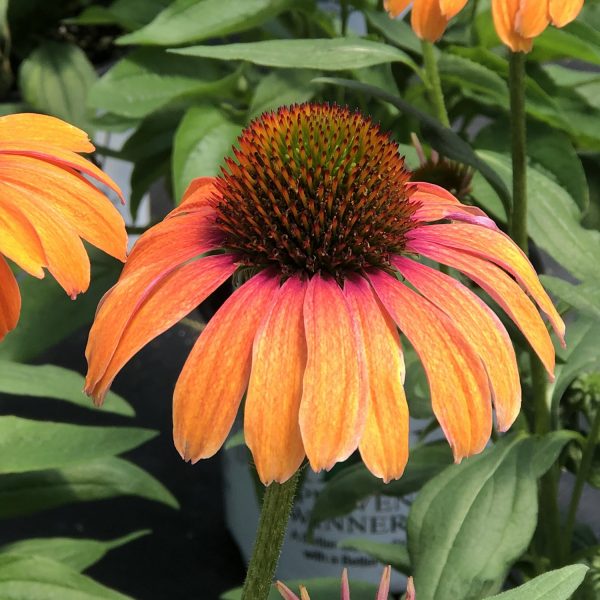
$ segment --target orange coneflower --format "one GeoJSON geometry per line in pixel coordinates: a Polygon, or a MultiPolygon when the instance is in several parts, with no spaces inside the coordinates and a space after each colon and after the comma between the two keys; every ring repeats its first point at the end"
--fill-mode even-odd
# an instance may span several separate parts
{"type": "Polygon", "coordinates": [[[450,20],[459,13],[462,9],[467,4],[467,0],[384,0],[384,8],[392,18],[397,17],[412,4],[411,23],[413,30],[420,39],[432,42],[439,40],[442,36],[450,20]]]}
{"type": "Polygon", "coordinates": [[[404,362],[397,325],[421,357],[429,380],[433,408],[458,460],[483,449],[490,436],[493,398],[500,430],[507,430],[520,409],[520,384],[514,352],[505,328],[481,299],[458,281],[415,260],[420,255],[461,270],[491,295],[520,327],[551,374],[554,366],[554,349],[545,325],[527,293],[532,296],[562,339],[564,326],[525,255],[480,209],[464,205],[436,185],[411,183],[396,144],[360,114],[333,105],[303,104],[265,114],[247,127],[220,177],[195,179],[179,207],[139,239],[116,286],[104,298],[92,328],[86,354],[89,362],[86,390],[100,402],[116,374],[140,348],[186,315],[239,268],[250,275],[210,320],[194,347],[177,382],[174,397],[174,434],[176,447],[185,459],[193,461],[214,455],[227,437],[246,389],[244,433],[263,483],[287,481],[307,455],[314,470],[329,469],[359,448],[367,468],[386,480],[402,475],[408,452],[408,411],[403,388],[404,362]]]}
{"type": "Polygon", "coordinates": [[[540,35],[550,23],[560,28],[566,25],[577,17],[583,6],[585,0],[492,0],[493,17],[496,31],[502,42],[514,52],[527,52],[531,50],[534,38],[540,35]]]}
{"type": "Polygon", "coordinates": [[[97,167],[77,154],[95,150],[84,132],[56,118],[37,114],[17,114],[0,117],[0,340],[16,326],[19,317],[21,301],[18,285],[11,269],[2,256],[6,257],[33,276],[43,279],[45,267],[72,298],[89,287],[90,265],[81,237],[119,260],[125,260],[126,246],[126,235],[124,223],[118,212],[105,196],[82,176],[87,175],[108,186],[120,195],[117,185],[97,167]]]}

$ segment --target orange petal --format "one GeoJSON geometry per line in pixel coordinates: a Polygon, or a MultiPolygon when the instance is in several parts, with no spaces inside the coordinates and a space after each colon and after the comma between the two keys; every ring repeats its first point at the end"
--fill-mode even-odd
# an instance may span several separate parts
{"type": "Polygon", "coordinates": [[[71,298],[75,298],[78,293],[86,291],[89,285],[90,275],[90,267],[89,260],[84,247],[79,237],[73,228],[51,206],[38,202],[7,181],[0,181],[0,204],[6,206],[12,206],[13,211],[20,210],[38,234],[47,262],[48,269],[71,298]]]}
{"type": "Polygon", "coordinates": [[[202,210],[210,206],[210,199],[220,196],[215,184],[215,178],[211,177],[201,177],[193,180],[189,185],[183,196],[180,205],[170,212],[167,218],[183,213],[192,212],[198,210],[202,210]]]}
{"type": "Polygon", "coordinates": [[[149,290],[137,287],[140,281],[133,277],[126,278],[119,283],[120,297],[129,297],[137,306],[131,315],[119,339],[110,332],[110,315],[114,309],[110,293],[99,312],[108,316],[109,324],[105,318],[98,318],[92,327],[86,352],[89,368],[86,384],[86,392],[101,401],[118,373],[129,360],[150,341],[168,329],[192,311],[234,272],[235,268],[230,255],[216,255],[203,258],[184,265],[171,272],[155,284],[149,290]],[[117,346],[111,348],[106,346],[107,351],[113,350],[108,365],[99,361],[109,353],[97,356],[90,349],[96,347],[103,347],[105,343],[115,343],[116,339],[117,346]],[[145,298],[140,304],[135,301],[140,297],[145,298]]]}
{"type": "Polygon", "coordinates": [[[560,28],[563,27],[575,19],[583,8],[584,0],[549,0],[549,14],[553,25],[560,28]]]}
{"type": "Polygon", "coordinates": [[[300,409],[300,426],[305,449],[313,470],[331,469],[336,462],[343,461],[355,451],[364,429],[367,410],[368,386],[363,350],[359,345],[349,306],[340,287],[333,279],[315,275],[309,282],[304,305],[304,320],[307,344],[307,363],[304,379],[304,391],[300,409]]]}
{"type": "Polygon", "coordinates": [[[547,3],[541,0],[520,0],[520,6],[515,18],[515,26],[516,32],[525,38],[534,38],[538,36],[545,30],[549,23],[547,3]]]}
{"type": "Polygon", "coordinates": [[[532,49],[533,40],[530,38],[526,38],[519,34],[516,28],[516,21],[517,13],[520,7],[520,0],[492,0],[492,9],[493,19],[496,31],[502,42],[506,45],[514,52],[528,52],[532,49]]]}
{"type": "Polygon", "coordinates": [[[107,197],[76,172],[67,168],[62,168],[52,163],[25,156],[4,155],[0,163],[0,177],[18,188],[26,194],[42,203],[46,202],[56,209],[81,237],[110,255],[124,261],[126,256],[127,238],[123,218],[107,197]]]}
{"type": "Polygon", "coordinates": [[[408,459],[408,433],[409,415],[403,385],[403,380],[405,372],[402,352],[396,326],[374,295],[369,283],[362,277],[346,279],[344,292],[350,306],[353,320],[357,323],[365,353],[369,386],[369,405],[365,429],[360,442],[359,448],[364,462],[370,471],[387,482],[402,475],[408,459]]]}
{"type": "Polygon", "coordinates": [[[1,255],[0,258],[0,342],[8,332],[15,328],[19,318],[21,306],[21,298],[17,282],[9,266],[1,255]]]}
{"type": "Polygon", "coordinates": [[[282,483],[288,480],[299,468],[305,455],[299,425],[299,409],[302,396],[302,384],[306,362],[306,343],[304,331],[303,311],[306,283],[297,277],[290,277],[276,293],[273,304],[257,332],[254,342],[251,372],[245,406],[244,430],[246,443],[251,450],[260,479],[266,486],[273,481],[282,483]]]}
{"type": "Polygon", "coordinates": [[[441,38],[447,26],[449,19],[443,15],[440,6],[440,0],[414,0],[411,17],[411,24],[414,31],[419,38],[431,42],[435,42],[441,38]]]}
{"type": "Polygon", "coordinates": [[[562,344],[564,345],[565,325],[549,297],[542,286],[534,269],[523,251],[504,233],[466,223],[454,223],[422,227],[409,233],[408,237],[431,242],[465,251],[490,261],[494,262],[513,275],[536,302],[542,311],[546,314],[562,344]]]}
{"type": "Polygon", "coordinates": [[[447,20],[449,20],[458,14],[466,5],[468,0],[439,0],[440,8],[442,13],[447,20]]]}
{"type": "Polygon", "coordinates": [[[483,450],[490,437],[492,420],[490,391],[487,377],[480,360],[470,344],[453,324],[451,320],[430,302],[388,274],[380,271],[369,275],[375,290],[387,310],[414,347],[422,362],[429,382],[433,410],[452,448],[456,461],[483,450]]]}
{"type": "Polygon", "coordinates": [[[277,581],[276,584],[277,589],[281,595],[285,600],[299,600],[298,596],[291,591],[287,586],[280,581],[277,581]]]}
{"type": "Polygon", "coordinates": [[[499,429],[505,432],[514,421],[519,413],[521,402],[521,391],[519,375],[515,354],[511,341],[506,330],[498,318],[483,301],[455,279],[426,266],[405,258],[397,258],[392,261],[406,279],[424,296],[434,304],[451,319],[453,323],[480,356],[489,378],[496,410],[499,429]]]}
{"type": "Polygon", "coordinates": [[[551,338],[536,308],[518,284],[503,271],[492,263],[472,255],[426,242],[410,241],[407,250],[416,252],[426,257],[459,270],[470,278],[493,298],[503,309],[522,332],[544,365],[552,379],[555,361],[555,353],[551,338]]]}
{"type": "Polygon", "coordinates": [[[55,117],[32,113],[23,113],[0,117],[0,146],[6,144],[18,144],[24,141],[51,145],[76,152],[88,153],[96,150],[85,132],[55,117]]]}
{"type": "Polygon", "coordinates": [[[231,428],[250,375],[253,341],[258,327],[270,307],[274,295],[279,286],[276,274],[264,271],[252,278],[232,294],[210,321],[194,346],[183,368],[175,389],[173,411],[175,445],[182,457],[193,462],[214,455],[222,445],[231,428]]]}
{"type": "Polygon", "coordinates": [[[403,11],[407,9],[410,4],[411,4],[412,0],[384,0],[384,8],[387,12],[391,18],[395,18],[399,16],[403,11]]]}

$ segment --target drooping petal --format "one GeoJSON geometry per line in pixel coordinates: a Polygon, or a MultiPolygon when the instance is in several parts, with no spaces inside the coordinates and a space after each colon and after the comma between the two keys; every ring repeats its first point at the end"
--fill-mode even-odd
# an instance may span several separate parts
{"type": "Polygon", "coordinates": [[[547,3],[540,0],[520,0],[520,5],[515,18],[515,27],[517,32],[525,38],[534,38],[538,36],[545,30],[549,23],[548,10],[547,3]]]}
{"type": "Polygon", "coordinates": [[[407,245],[407,249],[460,271],[471,279],[492,297],[515,323],[522,332],[544,365],[549,374],[553,378],[555,359],[555,353],[551,338],[536,307],[517,283],[497,266],[476,256],[427,242],[414,240],[407,245]]]}
{"type": "MultiPolygon", "coordinates": [[[[117,286],[121,292],[120,299],[130,297],[133,301],[140,296],[144,298],[133,311],[120,337],[112,336],[103,319],[97,318],[91,330],[86,354],[88,358],[89,368],[86,384],[86,392],[101,401],[110,387],[115,376],[132,357],[150,341],[168,329],[188,314],[205,299],[234,272],[235,266],[230,255],[215,255],[196,260],[175,269],[159,280],[149,289],[139,288],[140,280],[133,277],[125,278],[117,286]],[[106,345],[106,354],[98,356],[89,349],[101,347],[111,342],[117,344],[112,349],[106,345]],[[104,358],[111,353],[109,362],[105,364],[99,361],[104,358]]],[[[111,295],[115,287],[98,312],[115,316],[111,295]]]]}
{"type": "Polygon", "coordinates": [[[49,203],[69,223],[82,238],[114,257],[125,261],[127,238],[124,221],[117,210],[104,194],[73,170],[26,156],[17,156],[5,155],[0,162],[0,177],[40,203],[49,203]]]}
{"type": "Polygon", "coordinates": [[[307,284],[298,277],[290,277],[275,294],[274,302],[256,334],[253,349],[252,366],[245,406],[244,431],[246,443],[251,450],[260,479],[266,486],[273,481],[283,483],[296,472],[305,456],[299,425],[299,412],[306,359],[306,343],[304,331],[303,306],[307,284]]]}
{"type": "Polygon", "coordinates": [[[439,0],[440,8],[442,13],[448,21],[449,20],[458,14],[466,5],[468,0],[439,0]]]}
{"type": "Polygon", "coordinates": [[[514,52],[528,52],[532,50],[533,39],[522,36],[516,29],[516,19],[517,13],[520,7],[520,0],[492,0],[492,12],[495,29],[502,42],[506,45],[514,52]]]}
{"type": "Polygon", "coordinates": [[[361,334],[361,342],[364,348],[369,382],[369,405],[365,429],[359,444],[359,448],[364,462],[370,471],[387,482],[402,475],[408,459],[408,433],[409,415],[403,385],[405,371],[399,337],[394,323],[374,295],[369,283],[362,277],[346,279],[344,292],[350,306],[353,319],[357,324],[361,334]]]}
{"type": "Polygon", "coordinates": [[[482,450],[489,439],[492,424],[490,391],[487,377],[480,360],[470,344],[447,317],[430,302],[388,274],[379,271],[368,274],[374,289],[391,316],[408,338],[422,361],[429,382],[433,410],[452,448],[456,461],[482,450]]]}
{"type": "Polygon", "coordinates": [[[367,406],[367,383],[366,368],[362,349],[357,342],[357,335],[348,304],[341,289],[333,279],[315,275],[309,282],[304,305],[304,318],[307,347],[307,364],[304,377],[304,390],[300,410],[300,426],[305,449],[313,470],[331,469],[336,462],[345,460],[357,447],[365,425],[367,406]]]}
{"type": "Polygon", "coordinates": [[[453,223],[422,227],[410,232],[407,237],[431,242],[441,245],[458,249],[494,262],[513,275],[536,302],[542,311],[546,314],[563,346],[565,329],[564,323],[555,308],[551,300],[543,288],[534,269],[523,251],[504,233],[466,223],[453,223]]]}
{"type": "Polygon", "coordinates": [[[449,20],[443,15],[440,6],[440,0],[414,0],[411,16],[411,24],[414,31],[419,38],[431,42],[435,42],[441,38],[445,30],[449,20]]]}
{"type": "Polygon", "coordinates": [[[0,342],[8,332],[15,328],[19,318],[21,306],[21,298],[17,282],[9,266],[0,254],[0,342]]]}
{"type": "Polygon", "coordinates": [[[220,194],[215,185],[215,178],[211,177],[201,177],[195,179],[191,182],[186,190],[178,207],[171,211],[167,217],[168,218],[184,213],[192,212],[205,209],[210,207],[210,200],[220,194]]]}
{"type": "Polygon", "coordinates": [[[583,8],[584,0],[549,0],[549,14],[553,25],[560,28],[563,27],[575,19],[583,8]]]}
{"type": "Polygon", "coordinates": [[[407,9],[410,4],[411,4],[412,0],[384,0],[384,8],[388,13],[390,17],[394,18],[398,17],[401,13],[407,9]]]}
{"type": "Polygon", "coordinates": [[[518,368],[513,346],[506,330],[498,318],[483,301],[455,279],[431,268],[406,258],[397,258],[392,261],[404,277],[424,296],[434,304],[451,319],[453,323],[480,356],[489,378],[496,410],[499,430],[506,431],[514,421],[519,413],[521,401],[521,392],[518,368]]]}
{"type": "Polygon", "coordinates": [[[222,445],[231,428],[250,375],[253,341],[258,327],[270,307],[275,292],[279,286],[277,275],[263,270],[235,291],[211,319],[194,346],[183,368],[175,389],[173,411],[175,445],[182,457],[193,462],[214,455],[222,445]]]}
{"type": "Polygon", "coordinates": [[[55,117],[32,113],[22,113],[0,117],[0,145],[7,144],[13,144],[21,142],[31,142],[57,146],[70,151],[89,153],[95,149],[85,132],[55,117]]]}

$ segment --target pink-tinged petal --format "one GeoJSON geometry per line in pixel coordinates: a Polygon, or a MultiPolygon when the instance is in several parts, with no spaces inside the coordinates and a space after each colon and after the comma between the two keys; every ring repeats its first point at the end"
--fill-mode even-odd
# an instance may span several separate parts
{"type": "Polygon", "coordinates": [[[548,6],[546,1],[538,0],[520,0],[520,6],[515,18],[515,28],[518,33],[525,38],[534,38],[538,36],[545,30],[549,23],[548,6]]]}
{"type": "Polygon", "coordinates": [[[388,600],[390,586],[391,576],[391,566],[387,565],[384,569],[376,598],[376,600],[388,600]]]}
{"type": "Polygon", "coordinates": [[[365,425],[367,409],[367,380],[363,349],[358,345],[357,335],[348,304],[340,287],[332,278],[315,275],[309,282],[304,305],[304,318],[307,347],[307,363],[304,379],[304,390],[300,410],[300,426],[305,449],[313,470],[331,469],[335,463],[346,459],[357,447],[365,425]]]}
{"type": "Polygon", "coordinates": [[[384,8],[392,19],[397,17],[408,8],[412,1],[413,0],[384,0],[384,8]]]}
{"type": "Polygon", "coordinates": [[[382,478],[387,482],[402,475],[408,459],[408,433],[409,415],[403,385],[405,371],[400,341],[395,324],[378,301],[367,281],[362,276],[346,279],[344,292],[351,310],[353,320],[357,325],[361,335],[361,342],[364,348],[369,382],[369,404],[365,429],[359,444],[361,455],[366,466],[375,475],[382,478]]]}
{"type": "Polygon", "coordinates": [[[406,594],[405,600],[416,600],[416,595],[413,578],[409,577],[407,581],[407,585],[406,594]]]}
{"type": "Polygon", "coordinates": [[[170,212],[167,218],[175,216],[179,214],[205,210],[211,207],[211,200],[220,196],[215,183],[215,178],[211,177],[201,177],[193,180],[189,185],[185,192],[179,205],[174,210],[170,212]]]}
{"type": "Polygon", "coordinates": [[[429,382],[433,410],[452,448],[456,462],[483,449],[490,437],[492,423],[490,390],[487,377],[480,360],[470,344],[453,324],[451,320],[430,302],[388,274],[379,271],[370,273],[369,277],[377,294],[391,316],[410,341],[422,361],[429,382]]]}
{"type": "Polygon", "coordinates": [[[421,202],[425,203],[430,202],[437,203],[442,201],[457,205],[461,205],[460,201],[452,194],[447,190],[438,185],[427,182],[410,182],[408,185],[413,191],[410,197],[411,201],[417,199],[421,202]]]}
{"type": "Polygon", "coordinates": [[[560,28],[563,27],[575,19],[583,8],[584,0],[549,0],[549,14],[553,25],[560,28]]]}
{"type": "Polygon", "coordinates": [[[541,284],[535,271],[525,254],[506,234],[466,223],[453,223],[422,227],[408,233],[406,237],[422,240],[468,252],[497,264],[514,276],[535,301],[551,322],[553,328],[564,346],[565,324],[541,284]]]}
{"type": "Polygon", "coordinates": [[[341,600],[350,600],[350,591],[348,577],[348,572],[346,568],[344,568],[342,573],[341,586],[341,600]]]}
{"type": "Polygon", "coordinates": [[[496,265],[470,254],[428,242],[413,240],[407,245],[407,250],[420,254],[426,257],[461,271],[478,285],[496,301],[522,332],[544,365],[552,380],[555,361],[555,353],[552,341],[544,323],[535,306],[518,284],[496,265]]]}
{"type": "Polygon", "coordinates": [[[285,600],[299,600],[298,596],[291,591],[285,584],[280,581],[277,581],[276,584],[277,589],[281,595],[285,600]]]}
{"type": "Polygon", "coordinates": [[[222,445],[231,428],[250,375],[253,342],[259,325],[269,309],[274,295],[279,286],[277,275],[264,271],[252,278],[232,294],[210,321],[194,346],[184,366],[175,388],[173,410],[175,445],[182,457],[193,462],[214,455],[222,445]]]}
{"type": "Polygon", "coordinates": [[[454,278],[406,258],[396,258],[392,262],[406,279],[425,297],[446,314],[479,355],[483,363],[489,378],[496,410],[499,429],[503,431],[507,430],[517,417],[521,403],[521,392],[519,374],[513,346],[506,330],[498,318],[484,302],[454,278]]]}
{"type": "Polygon", "coordinates": [[[16,327],[19,318],[21,306],[21,298],[17,282],[9,266],[0,254],[0,341],[4,338],[7,333],[16,327]]]}
{"type": "Polygon", "coordinates": [[[411,24],[415,33],[419,38],[433,43],[441,38],[449,21],[442,13],[440,6],[440,0],[414,0],[411,16],[411,24]]]}
{"type": "Polygon", "coordinates": [[[304,331],[303,306],[307,283],[295,276],[288,279],[276,293],[273,304],[257,332],[254,340],[252,366],[245,406],[244,430],[246,443],[251,450],[260,479],[266,486],[273,481],[282,483],[289,479],[299,468],[305,456],[299,425],[299,410],[302,393],[304,371],[306,364],[306,343],[304,331]]]}
{"type": "Polygon", "coordinates": [[[107,330],[105,315],[110,319],[111,314],[115,309],[112,299],[115,289],[109,294],[99,311],[98,316],[91,330],[86,354],[88,358],[89,368],[85,391],[101,401],[118,373],[129,360],[142,348],[153,339],[168,329],[192,311],[220,285],[232,275],[236,268],[229,255],[217,255],[203,258],[186,264],[173,270],[148,289],[139,287],[140,281],[133,277],[126,278],[118,284],[120,293],[116,299],[130,298],[136,304],[119,338],[107,330]],[[99,361],[109,354],[110,348],[106,346],[108,352],[102,356],[97,356],[91,349],[115,342],[109,362],[105,364],[99,361]],[[143,297],[143,301],[135,302],[138,297],[143,297]]]}

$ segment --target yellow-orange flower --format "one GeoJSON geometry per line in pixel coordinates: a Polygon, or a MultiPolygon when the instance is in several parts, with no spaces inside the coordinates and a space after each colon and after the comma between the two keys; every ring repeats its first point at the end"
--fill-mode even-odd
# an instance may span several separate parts
{"type": "Polygon", "coordinates": [[[493,17],[496,30],[502,42],[514,52],[529,52],[533,44],[533,40],[543,32],[550,23],[560,28],[566,25],[577,17],[583,6],[585,0],[492,0],[493,17]]]}
{"type": "Polygon", "coordinates": [[[21,299],[16,279],[4,256],[35,277],[43,278],[45,267],[72,298],[89,287],[90,263],[81,238],[121,260],[125,260],[126,246],[126,234],[123,220],[111,202],[82,175],[87,175],[111,188],[120,195],[117,185],[97,167],[83,158],[77,153],[94,151],[94,147],[84,132],[56,118],[37,114],[17,114],[0,117],[0,340],[16,326],[20,314],[21,299]]]}
{"type": "Polygon", "coordinates": [[[387,480],[401,476],[408,457],[408,410],[403,387],[404,363],[398,327],[419,354],[428,378],[433,408],[457,460],[484,449],[491,433],[493,399],[499,428],[506,431],[519,412],[521,393],[515,354],[505,327],[476,294],[453,278],[415,260],[419,255],[460,270],[488,293],[520,328],[552,375],[555,357],[550,335],[530,297],[539,305],[562,340],[564,325],[524,253],[479,209],[464,205],[446,191],[432,184],[411,183],[396,144],[361,115],[336,106],[305,104],[262,115],[246,129],[220,177],[195,179],[179,207],[137,241],[117,285],[105,296],[93,324],[86,352],[89,366],[85,390],[100,402],[117,373],[140,348],[185,316],[241,267],[250,278],[228,298],[203,330],[185,365],[175,388],[173,413],[175,444],[184,459],[194,461],[216,454],[228,434],[246,390],[244,435],[263,483],[287,481],[307,456],[314,470],[329,469],[358,448],[370,472],[387,480]]]}
{"type": "Polygon", "coordinates": [[[419,38],[431,42],[435,42],[441,38],[450,20],[459,13],[466,4],[468,0],[384,0],[384,8],[392,18],[397,17],[412,4],[411,23],[413,29],[419,38]]]}

